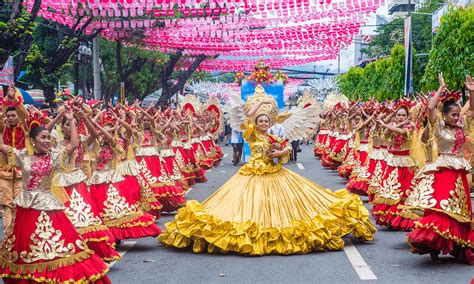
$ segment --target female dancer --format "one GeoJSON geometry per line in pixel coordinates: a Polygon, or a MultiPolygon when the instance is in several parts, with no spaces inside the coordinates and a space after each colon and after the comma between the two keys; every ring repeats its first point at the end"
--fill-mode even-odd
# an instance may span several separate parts
{"type": "Polygon", "coordinates": [[[60,167],[61,159],[70,158],[79,143],[77,131],[72,112],[68,111],[64,116],[71,126],[70,144],[66,147],[51,149],[51,136],[48,130],[42,127],[33,128],[29,133],[30,141],[33,146],[33,153],[27,153],[27,150],[17,150],[5,145],[0,140],[0,150],[9,157],[9,162],[22,167],[23,171],[23,190],[15,200],[16,205],[13,222],[6,230],[5,238],[0,246],[0,273],[5,283],[20,283],[24,281],[49,282],[55,283],[80,282],[111,283],[106,275],[108,268],[102,260],[88,248],[64,212],[65,207],[59,199],[67,201],[67,193],[56,184],[54,176],[60,167]]]}
{"type": "Polygon", "coordinates": [[[136,200],[130,197],[129,190],[124,178],[117,170],[117,165],[121,158],[125,153],[122,147],[114,136],[116,128],[113,123],[110,115],[103,115],[102,120],[103,127],[95,123],[95,127],[101,132],[100,150],[98,152],[95,168],[89,181],[91,193],[95,196],[95,200],[101,216],[106,226],[110,229],[116,240],[121,240],[131,238],[139,238],[158,235],[160,231],[159,227],[154,223],[155,218],[139,209],[135,204],[136,200]]]}
{"type": "Polygon", "coordinates": [[[430,112],[429,121],[432,126],[438,146],[439,156],[435,161],[424,168],[421,174],[422,179],[413,191],[417,193],[416,199],[420,200],[419,204],[412,203],[411,207],[423,210],[424,214],[422,218],[415,222],[417,228],[408,235],[408,241],[414,253],[424,254],[429,253],[433,262],[438,263],[440,251],[444,254],[452,254],[460,260],[474,266],[474,256],[472,252],[474,245],[474,234],[472,228],[472,207],[467,176],[471,168],[468,162],[463,158],[463,150],[468,132],[468,128],[474,115],[474,83],[470,76],[466,76],[466,87],[470,95],[470,108],[465,121],[460,117],[461,108],[457,103],[460,93],[447,93],[442,97],[443,92],[448,92],[441,73],[439,79],[440,85],[438,90],[430,101],[428,107],[430,112]],[[437,106],[440,99],[443,104],[442,111],[442,117],[438,117],[437,106]]]}
{"type": "Polygon", "coordinates": [[[158,237],[164,245],[182,248],[192,246],[195,252],[231,252],[253,255],[308,253],[315,250],[335,250],[342,249],[344,245],[342,237],[350,233],[363,240],[372,240],[375,229],[368,219],[368,213],[357,196],[341,190],[334,193],[283,167],[282,163],[288,161],[290,148],[284,147],[280,150],[274,149],[266,130],[277,120],[278,109],[275,100],[265,94],[261,86],[257,86],[255,95],[248,100],[244,108],[247,119],[244,124],[244,137],[250,144],[252,152],[250,160],[216,192],[201,204],[196,201],[190,201],[181,209],[173,222],[166,224],[167,232],[158,237]],[[274,158],[278,158],[278,163],[274,162],[274,158]]]}
{"type": "MultiPolygon", "coordinates": [[[[136,150],[136,158],[141,167],[147,181],[151,186],[153,194],[159,201],[162,205],[162,211],[171,212],[184,205],[186,201],[184,197],[184,192],[182,188],[177,185],[168,175],[165,169],[165,164],[160,155],[160,149],[164,143],[165,138],[157,126],[153,116],[148,111],[140,108],[141,114],[142,129],[141,130],[143,138],[141,138],[140,145],[136,150]]],[[[171,118],[170,118],[167,123],[171,123],[171,118]]],[[[165,123],[164,128],[168,127],[165,123]]]]}
{"type": "Polygon", "coordinates": [[[367,169],[367,160],[370,150],[370,142],[372,130],[372,125],[374,116],[369,116],[362,108],[362,115],[367,119],[364,121],[359,123],[356,127],[355,132],[358,137],[359,138],[355,140],[360,140],[359,145],[357,148],[357,152],[355,164],[354,168],[352,171],[351,176],[347,184],[347,190],[352,193],[363,195],[367,195],[368,182],[367,169]]]}
{"type": "MultiPolygon", "coordinates": [[[[80,135],[80,142],[78,146],[67,159],[63,159],[59,170],[55,179],[59,186],[64,187],[70,198],[65,204],[65,212],[89,248],[91,249],[105,261],[112,261],[120,259],[120,255],[115,250],[115,239],[100,217],[99,211],[95,204],[94,200],[86,184],[87,177],[81,168],[83,158],[85,153],[91,151],[91,147],[98,135],[88,116],[78,109],[76,113],[77,117],[83,121],[88,130],[88,137],[80,135]]],[[[62,111],[53,121],[53,124],[57,119],[61,119],[61,131],[63,135],[63,139],[59,142],[59,148],[65,148],[70,147],[73,124],[77,126],[77,119],[69,120],[62,111]]],[[[47,125],[50,127],[51,123],[47,125]]]]}
{"type": "Polygon", "coordinates": [[[414,177],[415,163],[410,155],[410,145],[414,127],[408,118],[409,111],[412,106],[412,102],[407,100],[399,100],[395,106],[395,118],[396,122],[388,124],[385,122],[392,118],[389,116],[387,120],[378,119],[377,122],[389,131],[386,135],[389,142],[389,150],[392,154],[391,158],[387,160],[387,166],[380,185],[373,201],[373,213],[378,225],[385,225],[398,230],[411,230],[415,224],[411,220],[403,218],[396,218],[401,210],[397,208],[399,204],[402,204],[406,198],[406,193],[409,188],[414,177]]]}

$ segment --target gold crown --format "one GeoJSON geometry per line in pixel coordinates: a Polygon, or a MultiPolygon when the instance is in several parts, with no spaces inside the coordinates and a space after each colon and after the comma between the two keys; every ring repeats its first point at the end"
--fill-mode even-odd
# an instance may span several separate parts
{"type": "Polygon", "coordinates": [[[258,117],[259,115],[264,114],[268,116],[272,125],[274,123],[278,115],[278,107],[276,102],[273,97],[266,94],[264,89],[261,85],[257,85],[254,95],[250,96],[244,106],[244,110],[247,114],[255,104],[261,101],[267,101],[271,104],[263,104],[259,107],[254,115],[254,118],[258,117]]]}

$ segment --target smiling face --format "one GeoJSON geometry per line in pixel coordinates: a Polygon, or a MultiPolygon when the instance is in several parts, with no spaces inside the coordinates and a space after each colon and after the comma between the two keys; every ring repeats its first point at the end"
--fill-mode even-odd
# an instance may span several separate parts
{"type": "Polygon", "coordinates": [[[401,108],[399,109],[398,109],[395,115],[396,121],[396,123],[400,123],[406,120],[408,116],[408,113],[406,109],[405,108],[401,108]]]}
{"type": "Polygon", "coordinates": [[[264,114],[257,116],[256,121],[256,125],[258,130],[262,133],[266,132],[270,126],[270,120],[268,116],[264,114]]]}
{"type": "Polygon", "coordinates": [[[457,104],[452,104],[447,108],[446,112],[443,112],[443,116],[445,124],[450,126],[452,127],[456,127],[458,124],[460,117],[461,107],[457,104]]]}
{"type": "Polygon", "coordinates": [[[35,153],[39,154],[43,154],[47,152],[50,149],[52,140],[49,131],[45,130],[41,130],[34,138],[30,138],[31,143],[34,145],[34,149],[35,153]]]}

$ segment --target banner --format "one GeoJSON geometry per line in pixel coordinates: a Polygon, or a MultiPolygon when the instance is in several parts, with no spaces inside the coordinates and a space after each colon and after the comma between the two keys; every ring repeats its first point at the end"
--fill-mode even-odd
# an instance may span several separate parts
{"type": "Polygon", "coordinates": [[[411,89],[412,83],[411,85],[412,77],[412,41],[411,36],[412,38],[411,16],[409,16],[405,19],[404,24],[404,34],[405,64],[405,81],[404,96],[407,97],[411,93],[411,89]]]}

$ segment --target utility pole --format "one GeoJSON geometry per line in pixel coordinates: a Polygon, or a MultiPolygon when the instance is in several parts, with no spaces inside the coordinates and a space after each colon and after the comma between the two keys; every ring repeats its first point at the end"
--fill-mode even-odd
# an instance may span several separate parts
{"type": "Polygon", "coordinates": [[[93,91],[93,95],[95,100],[100,100],[101,98],[101,87],[100,74],[99,53],[99,41],[98,37],[94,37],[92,45],[93,45],[93,80],[94,84],[93,91]]]}
{"type": "Polygon", "coordinates": [[[404,96],[406,97],[411,94],[412,84],[412,32],[411,9],[411,0],[408,0],[408,16],[405,20],[405,81],[404,96]]]}

